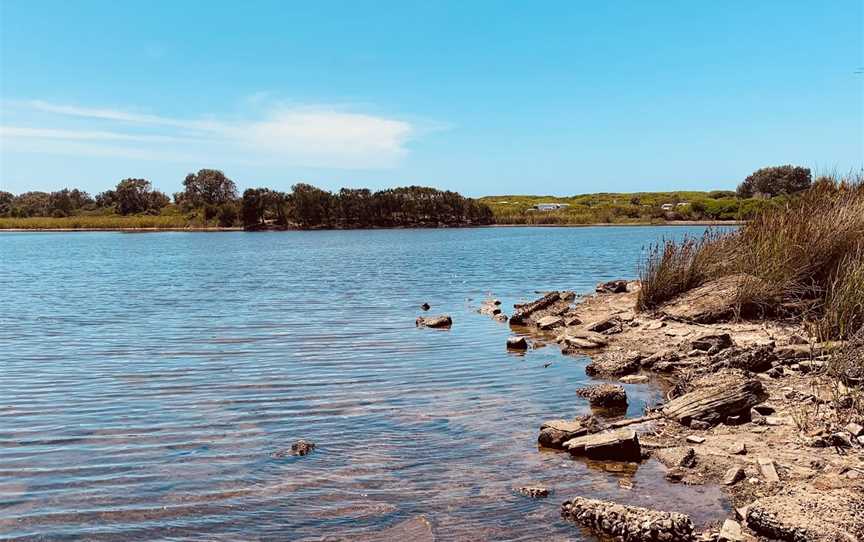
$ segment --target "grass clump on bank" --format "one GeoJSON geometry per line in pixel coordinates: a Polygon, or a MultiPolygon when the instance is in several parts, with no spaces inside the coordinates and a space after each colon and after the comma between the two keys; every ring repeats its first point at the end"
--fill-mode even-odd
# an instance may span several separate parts
{"type": "Polygon", "coordinates": [[[176,229],[196,227],[202,227],[200,221],[191,220],[181,214],[167,215],[85,215],[65,217],[48,217],[0,218],[0,229],[31,230],[74,229],[176,229]]]}
{"type": "Polygon", "coordinates": [[[821,177],[807,190],[791,198],[783,205],[766,207],[741,229],[729,234],[711,234],[700,240],[687,239],[680,243],[668,242],[649,251],[640,271],[642,285],[637,306],[642,310],[653,309],[677,295],[711,280],[725,276],[741,274],[752,278],[740,296],[742,302],[755,300],[769,311],[782,314],[793,314],[811,323],[819,338],[848,338],[864,325],[864,184],[860,175],[853,175],[843,178],[821,177]]]}

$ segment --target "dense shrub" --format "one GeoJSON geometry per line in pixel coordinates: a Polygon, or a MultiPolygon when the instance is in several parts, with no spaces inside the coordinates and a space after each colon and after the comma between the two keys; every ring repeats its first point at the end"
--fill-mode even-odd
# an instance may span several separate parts
{"type": "Polygon", "coordinates": [[[796,166],[784,165],[784,166],[761,168],[746,178],[737,189],[737,195],[742,198],[748,198],[759,196],[771,197],[782,194],[793,194],[807,189],[811,183],[811,174],[810,169],[796,166]]]}

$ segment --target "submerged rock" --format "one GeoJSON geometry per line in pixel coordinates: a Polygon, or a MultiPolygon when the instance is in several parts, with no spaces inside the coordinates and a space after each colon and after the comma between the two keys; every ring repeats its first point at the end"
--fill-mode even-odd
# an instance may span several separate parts
{"type": "Polygon", "coordinates": [[[301,439],[292,444],[290,450],[280,450],[271,454],[275,458],[282,458],[290,456],[304,456],[310,454],[315,448],[315,443],[313,442],[301,439]]]}
{"type": "Polygon", "coordinates": [[[426,317],[418,317],[415,322],[417,327],[442,328],[448,328],[452,326],[452,318],[448,315],[438,315],[440,316],[426,317]]]}
{"type": "Polygon", "coordinates": [[[592,406],[606,407],[619,406],[625,406],[627,403],[627,397],[626,392],[622,386],[610,384],[601,384],[588,386],[577,389],[576,394],[581,397],[586,398],[592,406]]]}
{"type": "Polygon", "coordinates": [[[528,343],[525,337],[509,337],[506,342],[507,348],[514,350],[526,350],[528,347],[528,343]]]}
{"type": "Polygon", "coordinates": [[[693,525],[689,517],[684,514],[652,510],[639,507],[622,505],[606,501],[576,497],[562,503],[561,516],[604,534],[626,542],[648,542],[652,541],[689,542],[693,540],[693,525]]]}
{"type": "Polygon", "coordinates": [[[518,493],[524,496],[532,498],[544,498],[550,496],[550,491],[548,488],[541,486],[524,486],[516,489],[518,493]]]}

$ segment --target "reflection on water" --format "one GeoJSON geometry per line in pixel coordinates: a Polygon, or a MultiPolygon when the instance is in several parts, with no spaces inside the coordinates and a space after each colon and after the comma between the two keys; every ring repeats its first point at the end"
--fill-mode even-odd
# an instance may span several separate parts
{"type": "MultiPolygon", "coordinates": [[[[423,231],[382,231],[127,235],[120,233],[0,234],[0,529],[0,538],[118,540],[163,538],[227,540],[350,537],[407,525],[423,514],[441,539],[582,539],[588,535],[559,518],[558,504],[572,494],[690,511],[698,522],[717,518],[724,505],[718,490],[667,485],[656,463],[605,465],[573,460],[564,454],[537,451],[536,433],[542,420],[583,415],[589,408],[573,391],[585,381],[585,359],[565,358],[552,346],[513,356],[503,346],[510,329],[474,310],[488,294],[503,299],[505,311],[543,290],[565,288],[588,292],[599,281],[633,275],[640,248],[662,236],[681,236],[686,229],[632,227],[568,229],[515,228],[423,231]],[[416,329],[413,322],[423,301],[455,319],[449,331],[416,329]],[[552,497],[535,501],[515,494],[512,487],[537,482],[555,488],[552,497]],[[272,456],[301,437],[316,442],[315,452],[303,458],[272,456]]],[[[660,394],[644,386],[627,386],[632,416],[660,394]]]]}

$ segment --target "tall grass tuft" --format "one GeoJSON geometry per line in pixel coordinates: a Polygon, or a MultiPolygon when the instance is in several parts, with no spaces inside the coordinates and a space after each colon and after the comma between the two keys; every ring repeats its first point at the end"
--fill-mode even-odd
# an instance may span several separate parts
{"type": "Polygon", "coordinates": [[[818,327],[823,338],[841,337],[855,332],[864,319],[864,267],[864,183],[858,173],[842,178],[822,177],[808,190],[781,205],[767,207],[733,234],[708,236],[700,240],[686,239],[680,243],[667,242],[650,249],[640,269],[642,286],[637,303],[640,310],[652,309],[681,293],[712,279],[734,274],[752,277],[744,291],[739,293],[739,303],[757,302],[779,312],[790,312],[811,319],[824,315],[818,327]]]}
{"type": "Polygon", "coordinates": [[[838,267],[836,275],[829,285],[824,305],[824,316],[814,325],[817,337],[823,340],[834,338],[841,339],[849,339],[855,336],[859,330],[864,330],[864,241],[842,261],[838,267]]]}
{"type": "Polygon", "coordinates": [[[639,270],[641,285],[637,299],[638,310],[650,310],[686,291],[699,286],[708,280],[722,274],[723,261],[718,258],[720,254],[719,247],[727,242],[729,234],[710,230],[700,238],[686,236],[680,243],[670,240],[651,246],[639,270]]]}

